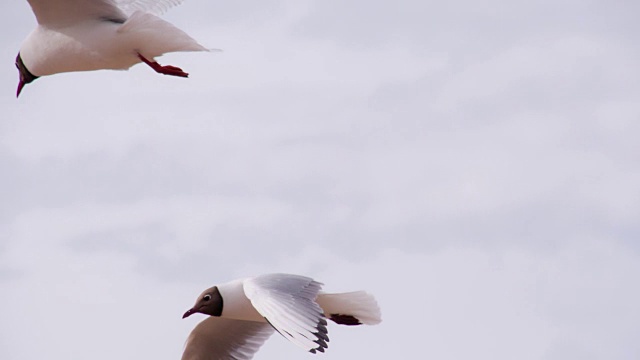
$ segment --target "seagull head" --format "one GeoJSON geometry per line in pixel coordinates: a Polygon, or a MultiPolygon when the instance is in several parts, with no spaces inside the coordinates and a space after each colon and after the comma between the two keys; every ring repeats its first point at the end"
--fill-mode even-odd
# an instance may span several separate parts
{"type": "Polygon", "coordinates": [[[22,90],[25,85],[30,83],[39,77],[34,75],[26,67],[23,61],[20,53],[18,53],[15,62],[16,68],[18,69],[20,78],[17,90],[17,97],[19,96],[22,90]]]}
{"type": "Polygon", "coordinates": [[[183,314],[183,319],[195,313],[200,313],[212,316],[221,316],[223,307],[223,300],[218,288],[215,286],[204,291],[198,298],[194,306],[183,314]]]}

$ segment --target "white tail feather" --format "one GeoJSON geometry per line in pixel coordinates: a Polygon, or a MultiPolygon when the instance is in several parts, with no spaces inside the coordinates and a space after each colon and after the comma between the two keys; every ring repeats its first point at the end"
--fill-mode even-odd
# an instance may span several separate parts
{"type": "Polygon", "coordinates": [[[335,314],[351,316],[357,319],[361,324],[374,325],[381,322],[381,314],[380,309],[374,297],[366,292],[362,291],[333,294],[320,293],[316,299],[316,301],[323,310],[327,318],[331,318],[335,314]]]}
{"type": "Polygon", "coordinates": [[[144,57],[151,58],[170,52],[185,51],[209,51],[209,49],[205,48],[183,31],[162,19],[152,14],[136,11],[129,18],[117,31],[122,34],[128,34],[133,41],[139,44],[139,51],[144,57]]]}

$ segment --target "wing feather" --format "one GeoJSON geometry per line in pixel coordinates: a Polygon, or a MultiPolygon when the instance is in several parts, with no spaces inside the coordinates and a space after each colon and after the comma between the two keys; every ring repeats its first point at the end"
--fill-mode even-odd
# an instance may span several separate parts
{"type": "Polygon", "coordinates": [[[123,23],[128,17],[136,11],[140,11],[156,15],[160,15],[164,13],[169,9],[182,3],[185,0],[28,0],[39,24],[46,26],[57,27],[64,27],[88,19],[97,19],[116,20],[123,23]]]}
{"type": "Polygon", "coordinates": [[[125,13],[121,10],[113,0],[28,0],[39,24],[52,27],[62,27],[90,19],[102,19],[124,21],[127,17],[125,13]]]}
{"type": "Polygon", "coordinates": [[[268,274],[245,280],[244,285],[244,291],[254,307],[280,334],[297,345],[311,352],[322,351],[327,348],[328,336],[326,327],[327,323],[322,310],[315,300],[321,288],[322,284],[310,278],[301,276],[284,274],[268,274]]]}
{"type": "Polygon", "coordinates": [[[141,11],[149,13],[156,15],[161,15],[171,8],[175,6],[179,5],[185,0],[115,0],[121,9],[128,14],[131,14],[136,11],[141,11]]]}
{"type": "Polygon", "coordinates": [[[246,360],[252,359],[254,355],[268,338],[270,337],[274,330],[269,324],[260,322],[237,320],[214,317],[209,317],[197,325],[188,337],[181,360],[214,360],[223,359],[246,360]]]}

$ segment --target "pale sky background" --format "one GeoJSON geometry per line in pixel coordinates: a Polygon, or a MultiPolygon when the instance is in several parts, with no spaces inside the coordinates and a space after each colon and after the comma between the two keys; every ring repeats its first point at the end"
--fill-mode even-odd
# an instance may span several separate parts
{"type": "Polygon", "coordinates": [[[160,63],[180,66],[192,75],[189,79],[161,76],[142,64],[127,72],[107,71],[56,75],[34,81],[15,99],[18,75],[13,63],[21,42],[36,24],[26,0],[0,3],[0,241],[0,359],[179,360],[187,334],[203,316],[180,319],[202,289],[238,277],[271,272],[303,273],[326,283],[325,291],[369,290],[380,301],[384,322],[377,327],[330,327],[331,344],[325,355],[310,355],[275,334],[254,359],[582,359],[640,359],[640,59],[640,1],[367,1],[361,0],[227,1],[189,0],[164,16],[208,47],[224,49],[223,53],[179,53],[160,58],[160,63]]]}

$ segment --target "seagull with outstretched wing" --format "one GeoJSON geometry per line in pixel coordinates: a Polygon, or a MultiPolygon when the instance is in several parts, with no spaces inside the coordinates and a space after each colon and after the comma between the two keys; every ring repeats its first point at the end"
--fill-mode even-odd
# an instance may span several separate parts
{"type": "Polygon", "coordinates": [[[157,72],[163,74],[188,78],[188,74],[178,67],[158,64],[154,58],[170,52],[189,51],[209,51],[184,32],[157,16],[171,7],[179,4],[184,0],[28,0],[39,24],[24,41],[16,58],[16,63],[20,76],[17,92],[18,97],[25,85],[42,76],[66,72],[89,71],[104,69],[125,70],[138,63],[144,62],[157,72]]]}
{"type": "Polygon", "coordinates": [[[327,319],[343,325],[379,324],[381,320],[379,307],[372,295],[362,291],[333,294],[324,293],[320,291],[322,284],[304,276],[285,274],[267,274],[233,281],[207,289],[198,298],[194,306],[183,315],[183,319],[195,313],[211,315],[196,326],[189,336],[181,360],[214,360],[225,359],[250,360],[272,333],[276,331],[296,345],[312,353],[324,352],[329,343],[327,319]]]}

